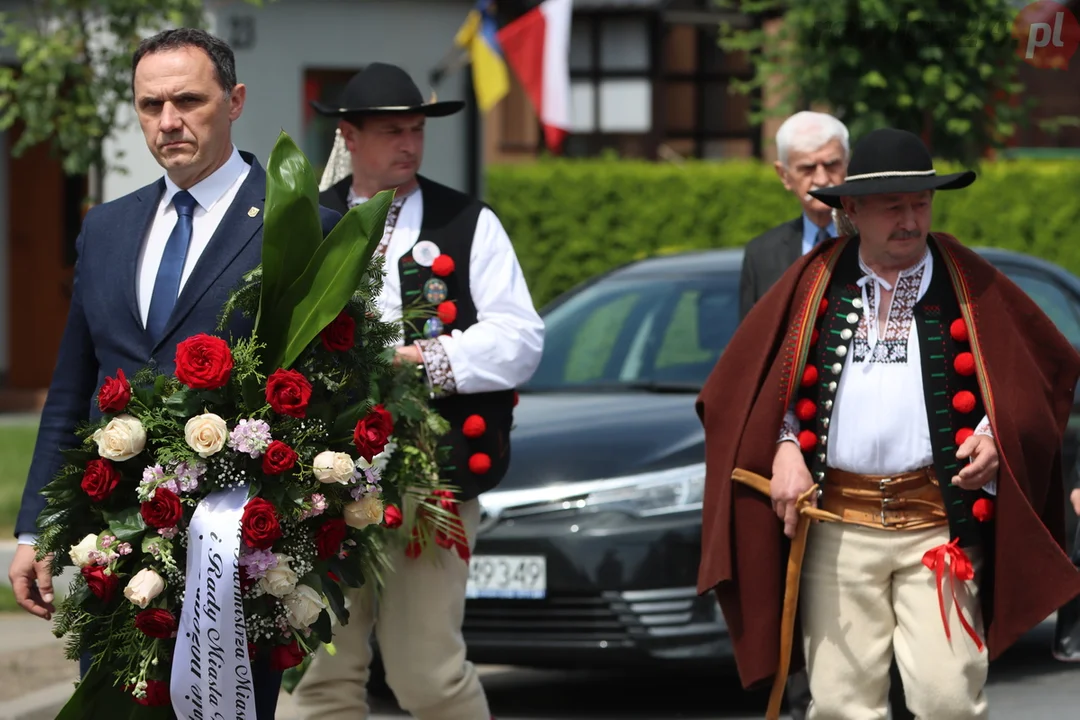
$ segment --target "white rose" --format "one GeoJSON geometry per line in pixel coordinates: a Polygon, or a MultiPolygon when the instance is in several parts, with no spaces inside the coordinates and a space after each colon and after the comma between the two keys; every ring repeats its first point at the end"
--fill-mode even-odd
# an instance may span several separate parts
{"type": "Polygon", "coordinates": [[[146,608],[147,604],[161,593],[166,585],[159,574],[152,569],[144,568],[131,578],[124,591],[125,597],[134,604],[141,608],[146,608]]]}
{"type": "Polygon", "coordinates": [[[74,564],[79,567],[85,567],[92,564],[89,558],[89,553],[97,550],[98,536],[93,534],[87,534],[80,543],[71,547],[69,556],[74,564]]]}
{"type": "Polygon", "coordinates": [[[325,451],[315,457],[313,461],[313,475],[322,483],[336,483],[347,484],[352,478],[356,468],[354,461],[348,454],[339,452],[325,451]]]}
{"type": "Polygon", "coordinates": [[[146,432],[140,421],[136,418],[128,414],[121,414],[110,421],[106,426],[95,431],[92,437],[97,444],[99,455],[104,458],[119,462],[125,461],[134,457],[144,450],[146,443],[146,432]]]}
{"type": "Polygon", "coordinates": [[[185,425],[185,439],[188,445],[202,457],[207,458],[221,451],[225,445],[228,438],[228,428],[226,423],[219,415],[208,413],[190,418],[185,425]]]}
{"type": "Polygon", "coordinates": [[[359,499],[345,506],[343,510],[344,519],[347,525],[359,529],[382,521],[384,513],[384,506],[382,500],[374,495],[366,495],[359,499]]]}
{"type": "Polygon", "coordinates": [[[279,554],[275,554],[277,565],[266,572],[265,576],[259,580],[260,587],[265,592],[278,598],[282,598],[290,594],[294,589],[298,581],[297,574],[289,567],[290,556],[279,554]]]}
{"type": "Polygon", "coordinates": [[[296,586],[295,591],[285,597],[282,601],[287,611],[287,621],[294,629],[308,629],[318,618],[322,610],[326,607],[319,593],[307,585],[301,584],[296,586]]]}

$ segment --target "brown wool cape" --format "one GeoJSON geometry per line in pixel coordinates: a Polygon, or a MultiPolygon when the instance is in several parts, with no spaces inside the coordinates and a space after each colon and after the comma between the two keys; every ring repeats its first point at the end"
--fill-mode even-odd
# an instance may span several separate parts
{"type": "MultiPolygon", "coordinates": [[[[981,592],[989,655],[992,661],[1030,629],[1080,593],[1080,574],[1063,551],[1065,516],[1061,445],[1080,369],[1080,356],[1035,303],[991,264],[947,234],[930,233],[947,266],[932,271],[949,272],[967,326],[983,399],[999,452],[994,551],[981,592]]],[[[754,307],[740,325],[697,398],[697,411],[705,430],[707,473],[703,510],[702,551],[697,592],[715,592],[730,630],[741,682],[748,690],[772,681],[778,667],[785,570],[789,542],[767,496],[730,479],[734,467],[769,477],[781,422],[801,378],[816,309],[826,288],[833,263],[850,238],[823,242],[797,261],[754,307]]],[[[797,625],[790,671],[804,666],[797,625]]],[[[925,621],[941,625],[937,615],[925,621]]]]}

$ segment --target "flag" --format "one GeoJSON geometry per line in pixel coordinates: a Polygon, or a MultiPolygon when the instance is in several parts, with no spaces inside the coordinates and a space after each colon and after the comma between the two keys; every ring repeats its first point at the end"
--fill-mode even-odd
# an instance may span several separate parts
{"type": "Polygon", "coordinates": [[[496,36],[498,28],[496,19],[492,11],[491,0],[478,0],[476,6],[472,9],[455,37],[454,44],[467,51],[472,67],[474,89],[478,105],[482,112],[486,112],[496,105],[509,91],[509,73],[496,36]]]}
{"type": "Polygon", "coordinates": [[[559,153],[570,128],[570,95],[569,54],[572,7],[572,0],[545,0],[542,3],[508,24],[498,32],[497,37],[504,56],[529,97],[544,129],[545,143],[552,152],[559,153]]]}

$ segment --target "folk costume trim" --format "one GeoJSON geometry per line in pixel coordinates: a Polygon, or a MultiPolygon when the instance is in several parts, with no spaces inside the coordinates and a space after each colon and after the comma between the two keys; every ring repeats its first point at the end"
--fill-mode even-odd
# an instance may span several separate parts
{"type": "Polygon", "coordinates": [[[860,258],[859,262],[860,268],[866,274],[857,282],[862,291],[863,315],[856,331],[852,352],[853,362],[896,363],[906,363],[908,359],[909,336],[914,317],[914,310],[924,288],[927,266],[932,264],[929,249],[919,264],[900,272],[894,288],[875,274],[860,258]],[[882,287],[886,290],[893,290],[883,335],[879,337],[879,314],[878,299],[882,295],[879,291],[882,287]]]}
{"type": "Polygon", "coordinates": [[[419,349],[428,379],[434,393],[438,396],[456,393],[456,382],[450,360],[442,343],[436,338],[419,339],[414,343],[419,349]]]}

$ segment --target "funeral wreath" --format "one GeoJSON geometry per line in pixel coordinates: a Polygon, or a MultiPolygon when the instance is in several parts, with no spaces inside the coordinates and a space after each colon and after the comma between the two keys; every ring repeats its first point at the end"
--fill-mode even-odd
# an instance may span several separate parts
{"type": "Polygon", "coordinates": [[[103,417],[78,428],[79,445],[66,453],[67,463],[44,491],[48,504],[39,519],[38,558],[51,557],[53,575],[70,566],[79,570],[57,612],[54,634],[66,638],[69,658],[91,657],[91,667],[59,717],[156,717],[170,706],[211,718],[213,706],[237,717],[254,717],[250,667],[259,657],[277,671],[296,666],[320,644],[332,641],[330,612],[343,624],[349,620],[342,588],[381,583],[388,542],[443,542],[455,529],[449,493],[439,478],[439,438],[448,428],[428,406],[429,389],[417,368],[392,363],[397,328],[380,320],[374,303],[382,286],[382,258],[375,254],[392,196],[388,191],[351,210],[325,238],[319,221],[316,178],[304,155],[283,132],[268,161],[261,265],[248,274],[223,308],[217,333],[190,336],[177,345],[173,374],[143,368],[129,379],[121,369],[105,380],[96,397],[103,417]],[[231,319],[254,317],[254,330],[244,337],[226,337],[231,319]]]}

